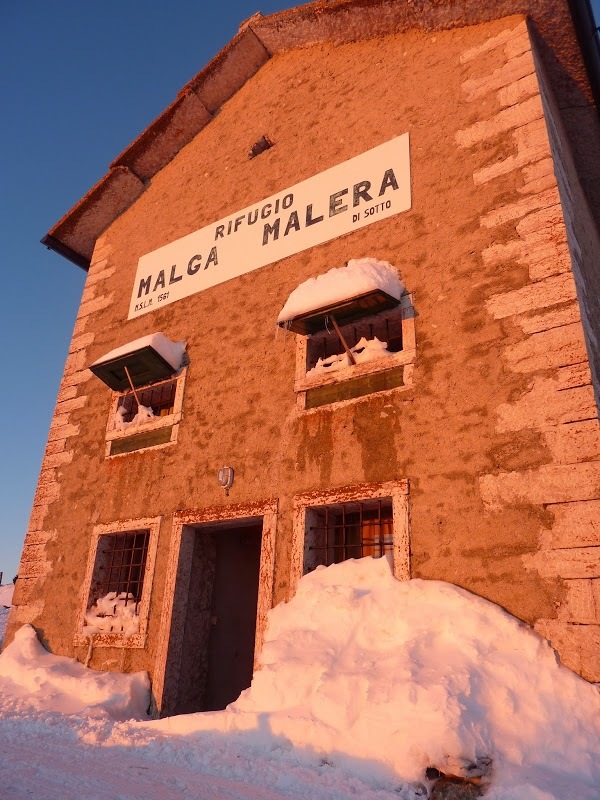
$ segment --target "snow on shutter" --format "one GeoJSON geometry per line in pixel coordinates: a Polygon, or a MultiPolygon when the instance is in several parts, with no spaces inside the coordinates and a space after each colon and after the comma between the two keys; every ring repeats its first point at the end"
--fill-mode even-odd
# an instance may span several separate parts
{"type": "Polygon", "coordinates": [[[168,378],[178,372],[181,366],[185,349],[185,341],[174,343],[161,333],[153,333],[115,349],[95,361],[90,367],[91,371],[113,390],[122,392],[130,387],[127,371],[134,387],[139,387],[168,378]]]}
{"type": "Polygon", "coordinates": [[[307,335],[325,330],[330,320],[337,327],[398,306],[404,289],[396,268],[387,262],[364,258],[349,261],[346,267],[336,268],[300,284],[290,295],[278,317],[278,325],[300,334],[307,335]]]}

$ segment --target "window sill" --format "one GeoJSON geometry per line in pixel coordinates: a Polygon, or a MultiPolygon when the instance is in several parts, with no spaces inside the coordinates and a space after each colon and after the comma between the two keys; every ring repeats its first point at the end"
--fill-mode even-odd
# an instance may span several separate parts
{"type": "MultiPolygon", "coordinates": [[[[105,632],[92,635],[92,641],[93,648],[117,648],[144,649],[146,642],[146,638],[145,634],[135,634],[128,636],[122,633],[117,633],[105,632]]],[[[89,647],[90,641],[90,637],[78,632],[74,637],[73,643],[75,647],[89,647]]]]}
{"type": "Polygon", "coordinates": [[[181,414],[173,414],[134,428],[123,431],[113,431],[107,432],[105,450],[105,458],[113,458],[137,452],[144,452],[172,446],[177,443],[181,414]]]}
{"type": "Polygon", "coordinates": [[[113,429],[106,432],[106,441],[110,442],[115,440],[128,438],[136,435],[145,433],[176,425],[181,421],[182,413],[175,413],[152,419],[138,426],[130,427],[124,430],[113,429]]]}
{"type": "Polygon", "coordinates": [[[316,376],[297,378],[294,387],[295,392],[304,392],[311,389],[338,384],[349,380],[382,372],[401,366],[414,363],[417,351],[413,350],[406,350],[378,359],[340,369],[330,373],[322,373],[316,376]]]}

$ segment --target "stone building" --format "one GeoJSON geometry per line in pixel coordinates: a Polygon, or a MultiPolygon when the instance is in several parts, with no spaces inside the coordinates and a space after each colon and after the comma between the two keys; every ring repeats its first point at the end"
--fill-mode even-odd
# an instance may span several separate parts
{"type": "Polygon", "coordinates": [[[600,680],[600,432],[598,422],[600,307],[598,61],[589,6],[560,0],[425,1],[333,0],[246,21],[235,38],[178,95],[175,101],[111,165],[105,176],[42,240],[88,273],[50,432],[24,547],[7,639],[19,625],[31,622],[52,652],[76,657],[98,669],[150,671],[156,714],[220,708],[249,683],[270,607],[291,597],[304,569],[360,555],[391,555],[396,576],[448,581],[484,596],[536,628],[555,647],[564,663],[590,680],[600,680]],[[301,307],[287,317],[280,312],[298,288],[301,307]],[[357,284],[378,270],[392,283],[357,284]]]}

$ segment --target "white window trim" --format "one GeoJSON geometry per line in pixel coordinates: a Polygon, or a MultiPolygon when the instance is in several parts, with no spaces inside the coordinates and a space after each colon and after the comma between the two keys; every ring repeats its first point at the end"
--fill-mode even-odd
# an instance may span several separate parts
{"type": "Polygon", "coordinates": [[[129,520],[95,526],[93,530],[84,579],[81,592],[74,639],[74,646],[89,646],[90,637],[83,633],[96,560],[101,536],[122,533],[135,530],[150,530],[142,593],[138,609],[139,619],[139,633],[128,636],[123,633],[95,633],[92,638],[94,647],[145,648],[151,596],[161,517],[150,518],[129,520]]]}
{"type": "Polygon", "coordinates": [[[337,384],[351,379],[385,371],[404,365],[404,386],[389,391],[396,391],[406,389],[412,385],[412,366],[416,358],[415,315],[414,311],[413,294],[404,294],[401,299],[400,304],[402,311],[402,328],[403,348],[400,352],[364,363],[350,366],[333,372],[307,377],[307,354],[309,337],[301,334],[296,334],[296,365],[294,391],[298,394],[301,407],[305,407],[305,392],[310,389],[337,384]]]}
{"type": "Polygon", "coordinates": [[[172,426],[171,439],[167,442],[142,448],[132,452],[136,452],[167,447],[177,442],[179,425],[183,417],[183,400],[185,384],[187,373],[187,367],[183,367],[179,374],[173,376],[173,380],[177,380],[173,414],[159,417],[149,420],[139,427],[120,430],[114,429],[114,421],[119,401],[124,394],[120,392],[113,392],[113,395],[106,427],[106,438],[105,457],[115,458],[130,455],[130,453],[111,454],[111,441],[125,439],[144,433],[172,426]]]}
{"type": "Polygon", "coordinates": [[[393,574],[399,580],[409,580],[411,576],[410,551],[409,480],[398,480],[379,483],[362,484],[323,491],[318,491],[297,495],[293,502],[293,532],[291,562],[288,600],[294,596],[298,583],[303,575],[306,527],[306,509],[314,507],[383,498],[392,498],[393,548],[393,574]]]}

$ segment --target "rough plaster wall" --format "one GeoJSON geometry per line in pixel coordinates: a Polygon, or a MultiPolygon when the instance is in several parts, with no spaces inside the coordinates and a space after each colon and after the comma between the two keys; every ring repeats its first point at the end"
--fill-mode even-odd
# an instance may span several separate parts
{"type": "MultiPolygon", "coordinates": [[[[600,593],[598,557],[600,540],[594,519],[600,490],[600,432],[581,320],[583,315],[592,357],[596,357],[595,337],[588,320],[590,299],[585,290],[577,293],[571,263],[576,277],[590,271],[598,256],[597,235],[566,147],[558,109],[547,96],[544,121],[532,54],[528,48],[520,55],[517,38],[505,46],[514,51],[504,67],[462,85],[471,100],[495,91],[502,111],[457,136],[460,144],[470,147],[479,146],[510,130],[514,145],[513,153],[474,172],[475,185],[502,180],[514,173],[522,175],[521,199],[500,206],[481,215],[481,225],[494,229],[514,225],[517,236],[483,251],[483,260],[503,268],[513,258],[528,268],[530,280],[522,288],[493,296],[486,301],[487,311],[511,327],[518,326],[527,337],[505,347],[502,356],[507,369],[527,379],[522,391],[497,407],[497,433],[521,434],[524,448],[534,435],[541,436],[549,456],[537,465],[517,465],[482,476],[479,485],[488,511],[503,515],[516,506],[531,504],[539,509],[539,549],[522,555],[523,566],[534,574],[557,582],[553,611],[535,620],[535,628],[552,641],[565,663],[594,681],[600,677],[600,607],[595,606],[600,593]],[[506,86],[503,75],[512,72],[515,82],[506,86]],[[553,143],[551,160],[546,126],[553,143]]],[[[476,61],[482,51],[463,55],[464,62],[476,61]]],[[[537,58],[538,76],[544,70],[537,58]]]]}
{"type": "MultiPolygon", "coordinates": [[[[570,666],[597,680],[600,672],[600,487],[595,468],[600,460],[600,427],[596,413],[591,413],[590,418],[571,425],[570,435],[555,439],[555,451],[561,463],[588,462],[597,490],[589,492],[584,502],[571,502],[551,507],[554,514],[554,523],[551,530],[543,534],[541,552],[532,558],[532,564],[543,573],[559,575],[564,579],[567,595],[558,612],[558,620],[538,620],[537,629],[549,638],[570,666]]],[[[600,238],[578,174],[560,110],[553,92],[552,73],[543,67],[540,58],[535,58],[537,66],[572,264],[597,405],[600,395],[600,238]]],[[[594,130],[596,142],[589,142],[590,126],[579,131],[577,146],[597,145],[598,131],[594,130]]],[[[579,366],[579,383],[589,385],[590,376],[584,363],[579,366]]],[[[590,155],[595,147],[589,146],[590,155]]]]}
{"type": "MultiPolygon", "coordinates": [[[[417,31],[338,47],[327,44],[275,56],[225,105],[220,114],[154,178],[141,197],[107,230],[95,253],[74,340],[86,343],[74,352],[68,375],[78,374],[77,407],[56,415],[52,430],[59,431],[69,453],[48,490],[38,491],[46,516],[31,531],[47,531],[28,593],[20,589],[13,620],[33,621],[56,652],[71,654],[75,610],[67,607],[60,622],[44,612],[43,599],[51,591],[77,596],[93,523],[163,514],[146,650],[98,650],[94,654],[94,667],[153,670],[171,530],[169,518],[177,510],[279,499],[274,603],[285,598],[290,576],[293,496],[303,492],[407,477],[411,481],[411,556],[414,576],[452,581],[499,603],[526,621],[554,620],[569,591],[564,579],[535,563],[542,532],[552,531],[557,519],[564,519],[569,503],[596,496],[595,440],[579,432],[595,411],[567,245],[526,25],[518,17],[433,35],[417,31]],[[404,132],[410,131],[413,207],[412,210],[213,288],[133,321],[125,320],[138,257],[404,132]],[[294,336],[274,335],[276,313],[297,283],[357,256],[372,255],[398,264],[407,288],[415,294],[417,345],[413,387],[303,414],[294,401],[294,336]],[[111,393],[84,366],[115,346],[160,329],[172,339],[187,338],[190,362],[184,399],[184,417],[176,446],[104,459],[104,434],[111,393]],[[237,470],[235,483],[227,499],[215,481],[216,469],[227,463],[237,470]],[[247,160],[247,149],[265,133],[276,145],[252,161],[247,160]],[[564,504],[561,518],[547,503],[564,504]]],[[[577,666],[587,676],[598,674],[590,659],[577,666]]]]}
{"type": "MultiPolygon", "coordinates": [[[[60,527],[51,523],[52,512],[60,507],[59,520],[68,509],[60,505],[62,469],[73,461],[80,426],[76,420],[76,412],[85,407],[88,399],[88,386],[93,374],[86,368],[89,362],[88,349],[95,339],[94,315],[109,306],[114,295],[106,290],[107,280],[114,274],[116,267],[108,262],[110,247],[104,240],[98,240],[85,284],[52,420],[18,572],[19,577],[15,590],[5,643],[10,641],[16,629],[26,623],[35,624],[45,608],[45,579],[51,572],[56,578],[65,574],[64,557],[60,554],[56,562],[49,553],[54,543],[59,550],[71,546],[62,539],[60,527]]],[[[79,595],[77,584],[71,581],[72,590],[65,597],[65,613],[70,619],[76,614],[79,595]]],[[[85,568],[89,537],[78,537],[79,575],[85,568]]],[[[88,531],[98,518],[96,513],[87,520],[88,531]]]]}
{"type": "Polygon", "coordinates": [[[577,142],[572,145],[568,138],[561,110],[557,104],[553,87],[551,71],[545,68],[540,58],[536,56],[536,64],[540,80],[540,85],[565,223],[571,261],[577,289],[593,381],[598,406],[600,394],[600,237],[574,161],[573,145],[578,145],[580,149],[588,146],[591,156],[600,138],[600,129],[587,126],[580,131],[577,142]]]}

